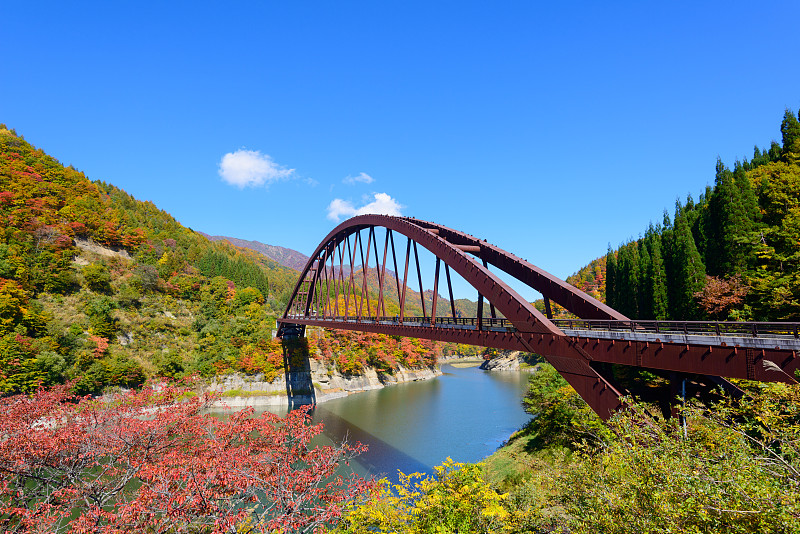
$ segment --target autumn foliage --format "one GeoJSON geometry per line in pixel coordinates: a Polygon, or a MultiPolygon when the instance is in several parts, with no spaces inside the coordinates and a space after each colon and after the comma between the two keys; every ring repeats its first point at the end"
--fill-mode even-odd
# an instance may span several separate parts
{"type": "Polygon", "coordinates": [[[335,473],[338,466],[363,450],[362,445],[312,446],[311,440],[322,431],[321,425],[311,425],[306,410],[295,410],[284,418],[266,412],[257,418],[250,409],[235,413],[225,420],[201,413],[209,399],[191,394],[187,388],[165,387],[100,399],[72,398],[66,385],[31,396],[13,396],[0,400],[0,528],[4,532],[313,532],[318,526],[334,524],[348,500],[370,489],[373,484],[354,475],[346,479],[335,473]]]}
{"type": "Polygon", "coordinates": [[[725,315],[727,311],[739,305],[749,289],[742,283],[741,276],[737,275],[726,280],[718,277],[706,276],[706,283],[702,290],[694,294],[697,299],[700,306],[712,317],[717,318],[725,315]]]}
{"type": "Polygon", "coordinates": [[[367,366],[375,367],[379,371],[392,373],[400,367],[411,368],[429,367],[435,365],[437,359],[442,353],[442,343],[427,340],[364,332],[330,329],[316,334],[309,341],[311,355],[334,365],[343,373],[357,373],[367,366]]]}

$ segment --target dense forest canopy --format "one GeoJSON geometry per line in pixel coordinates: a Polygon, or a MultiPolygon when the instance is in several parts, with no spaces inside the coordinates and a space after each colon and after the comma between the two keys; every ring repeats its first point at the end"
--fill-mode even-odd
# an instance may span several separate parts
{"type": "Polygon", "coordinates": [[[718,159],[714,181],[695,201],[690,194],[685,201],[677,201],[672,215],[665,211],[660,222],[648,226],[643,235],[620,246],[568,278],[569,282],[599,298],[629,317],[642,319],[800,321],[800,120],[788,109],[781,124],[782,143],[773,141],[768,149],[754,148],[753,158],[735,162],[732,170],[718,159]]]}

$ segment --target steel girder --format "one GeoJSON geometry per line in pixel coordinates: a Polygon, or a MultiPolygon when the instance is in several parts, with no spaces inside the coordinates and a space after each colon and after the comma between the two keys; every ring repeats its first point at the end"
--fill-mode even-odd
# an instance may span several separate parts
{"type": "Polygon", "coordinates": [[[520,258],[491,244],[467,234],[435,223],[409,218],[403,219],[429,230],[435,230],[439,237],[456,246],[469,247],[475,255],[539,292],[545,297],[555,302],[582,319],[629,320],[626,316],[551,274],[520,258]]]}

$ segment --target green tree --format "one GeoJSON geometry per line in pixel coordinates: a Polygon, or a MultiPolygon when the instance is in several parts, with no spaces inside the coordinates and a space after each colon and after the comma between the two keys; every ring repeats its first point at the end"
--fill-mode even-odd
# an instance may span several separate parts
{"type": "Polygon", "coordinates": [[[676,214],[675,225],[673,265],[674,269],[673,275],[674,279],[674,298],[670,298],[670,303],[673,309],[674,318],[684,320],[691,320],[699,318],[694,294],[702,290],[705,280],[705,267],[694,243],[694,239],[685,217],[676,214]]]}
{"type": "Polygon", "coordinates": [[[653,297],[651,289],[652,283],[650,276],[652,267],[650,254],[644,239],[639,239],[637,248],[639,256],[639,279],[638,302],[638,314],[636,318],[645,319],[653,319],[653,297]]]}
{"type": "Polygon", "coordinates": [[[605,282],[606,286],[605,292],[606,296],[606,302],[610,307],[615,308],[617,307],[616,296],[616,278],[617,274],[616,261],[616,253],[611,248],[609,243],[606,259],[606,278],[605,282]]]}
{"type": "Polygon", "coordinates": [[[651,307],[652,318],[658,320],[664,320],[668,318],[668,298],[665,268],[661,250],[661,236],[655,231],[649,232],[649,245],[651,252],[650,270],[648,278],[650,283],[649,291],[652,296],[652,309],[651,307]]]}
{"type": "Polygon", "coordinates": [[[523,400],[525,411],[535,417],[526,425],[526,431],[532,433],[540,446],[557,445],[567,447],[574,447],[582,441],[594,439],[604,432],[603,423],[559,373],[549,364],[541,363],[538,371],[530,375],[528,390],[523,400]]]}
{"type": "Polygon", "coordinates": [[[618,311],[631,318],[636,318],[639,314],[638,305],[639,301],[640,279],[640,261],[637,242],[633,241],[622,246],[619,250],[617,267],[616,290],[617,295],[616,302],[618,311]]]}
{"type": "Polygon", "coordinates": [[[118,328],[118,323],[112,312],[116,309],[116,302],[107,296],[102,295],[92,298],[84,307],[84,312],[89,317],[90,323],[90,330],[96,335],[108,339],[112,339],[118,328]]]}
{"type": "Polygon", "coordinates": [[[87,286],[87,287],[93,291],[104,294],[109,294],[112,292],[111,283],[111,276],[106,266],[101,263],[94,263],[87,265],[82,269],[82,273],[87,286]]]}
{"type": "Polygon", "coordinates": [[[800,162],[800,122],[791,110],[786,109],[781,126],[782,140],[782,153],[784,160],[790,163],[796,163],[800,162]]]}

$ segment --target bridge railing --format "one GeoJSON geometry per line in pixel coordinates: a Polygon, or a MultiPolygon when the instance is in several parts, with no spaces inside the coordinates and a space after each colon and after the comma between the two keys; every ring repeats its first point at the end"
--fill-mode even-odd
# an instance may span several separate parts
{"type": "MultiPolygon", "coordinates": [[[[794,322],[729,322],[695,321],[633,320],[626,321],[610,320],[552,319],[553,323],[562,330],[586,330],[600,332],[656,333],[713,336],[729,336],[766,338],[773,337],[787,337],[800,338],[800,323],[794,322]]],[[[478,317],[439,317],[435,318],[418,316],[404,317],[401,322],[400,316],[329,316],[319,317],[312,315],[307,317],[290,315],[286,319],[296,318],[313,319],[335,322],[362,323],[370,324],[435,326],[441,328],[455,328],[478,329],[479,325],[478,317]]],[[[514,325],[506,318],[483,318],[480,322],[480,327],[485,330],[515,331],[514,325]]]]}
{"type": "Polygon", "coordinates": [[[643,333],[647,332],[692,335],[719,336],[780,337],[800,338],[800,323],[784,322],[730,322],[684,321],[636,320],[627,321],[609,320],[555,319],[552,322],[561,329],[577,330],[633,332],[643,333]]]}
{"type": "MultiPolygon", "coordinates": [[[[286,318],[290,320],[294,318],[301,319],[316,319],[335,322],[378,324],[395,324],[432,326],[448,328],[478,328],[478,319],[470,317],[438,317],[434,318],[418,316],[406,317],[401,320],[399,316],[330,316],[318,317],[314,315],[306,316],[289,314],[286,318]]],[[[504,318],[482,318],[481,327],[486,330],[493,329],[501,329],[505,331],[514,331],[515,329],[511,321],[504,318]]]]}

